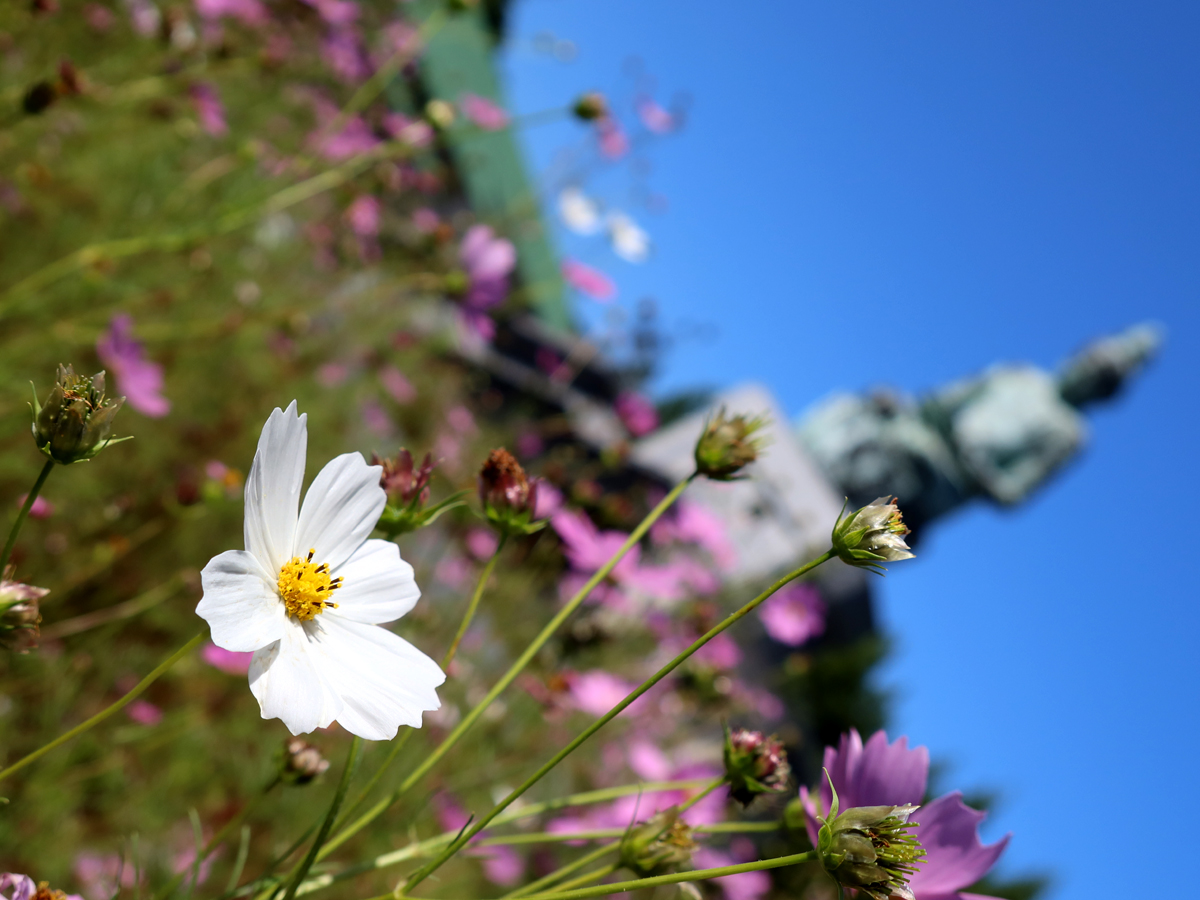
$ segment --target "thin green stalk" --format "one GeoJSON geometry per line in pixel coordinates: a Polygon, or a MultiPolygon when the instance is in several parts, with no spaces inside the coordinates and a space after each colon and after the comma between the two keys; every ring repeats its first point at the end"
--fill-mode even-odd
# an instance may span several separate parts
{"type": "Polygon", "coordinates": [[[0,780],[6,778],[62,744],[87,731],[122,709],[143,692],[177,662],[195,648],[205,638],[205,632],[201,632],[165,660],[131,690],[116,702],[79,725],[71,729],[0,772],[0,780]]]}
{"type": "MultiPolygon", "coordinates": [[[[235,816],[230,819],[204,846],[197,856],[194,864],[198,867],[222,844],[234,829],[240,827],[249,813],[253,809],[257,802],[267,795],[274,787],[280,783],[280,779],[277,775],[259,792],[252,797],[235,816]]],[[[179,886],[185,876],[189,874],[186,870],[177,874],[160,893],[154,896],[163,898],[171,896],[179,886]]]]}
{"type": "Polygon", "coordinates": [[[487,694],[413,772],[387,797],[378,802],[359,818],[336,835],[327,843],[319,858],[323,858],[380,815],[417,783],[474,724],[492,703],[516,678],[564,622],[660,517],[678,498],[695,477],[695,472],[675,486],[633,531],[622,546],[556,614],[487,694]]]}
{"type": "Polygon", "coordinates": [[[621,893],[643,888],[723,877],[746,872],[759,871],[795,865],[816,859],[816,851],[807,851],[802,853],[753,862],[706,869],[693,870],[628,881],[605,884],[584,888],[527,895],[527,900],[579,900],[615,893],[621,893]]]}
{"type": "Polygon", "coordinates": [[[620,862],[614,862],[562,883],[552,893],[557,896],[560,891],[565,891],[595,882],[617,871],[620,867],[620,862]]]}
{"type": "Polygon", "coordinates": [[[690,809],[701,801],[726,782],[725,776],[722,776],[711,783],[703,790],[699,792],[680,806],[679,811],[680,815],[690,809]]]}
{"type": "Polygon", "coordinates": [[[507,900],[524,897],[537,892],[541,888],[546,887],[598,860],[618,848],[619,842],[604,845],[564,866],[533,882],[503,896],[500,900],[507,900]]]}
{"type": "MultiPolygon", "coordinates": [[[[466,611],[455,636],[442,662],[442,669],[447,671],[462,640],[471,623],[479,605],[485,588],[507,539],[507,535],[501,535],[496,549],[486,564],[480,576],[466,611]]],[[[409,728],[393,742],[387,756],[352,803],[351,802],[335,824],[335,828],[341,828],[353,812],[368,796],[402,750],[415,729],[409,728]]]]}
{"type": "Polygon", "coordinates": [[[308,852],[292,877],[282,900],[293,900],[298,888],[316,860],[319,852],[332,827],[361,758],[362,748],[362,739],[356,735],[352,741],[346,764],[332,802],[315,839],[308,852]]]}
{"type": "Polygon", "coordinates": [[[496,549],[486,564],[479,578],[469,604],[450,647],[444,657],[442,664],[442,669],[447,670],[454,657],[461,642],[473,619],[478,607],[486,585],[493,571],[507,539],[507,534],[501,534],[496,549]]]}
{"type": "Polygon", "coordinates": [[[251,832],[249,825],[243,825],[241,829],[238,852],[226,886],[225,893],[231,893],[236,889],[248,857],[251,832]]]}
{"type": "Polygon", "coordinates": [[[834,557],[835,553],[832,548],[819,557],[803,565],[782,577],[752,600],[717,624],[635,689],[607,713],[598,719],[556,754],[487,814],[476,822],[430,863],[413,873],[405,887],[410,889],[430,875],[492,821],[500,813],[611,720],[658,683],[709,641],[747,615],[779,589],[834,557]]]}
{"type": "MultiPolygon", "coordinates": [[[[595,804],[638,793],[683,790],[705,787],[707,780],[692,780],[653,782],[619,786],[575,794],[521,807],[498,816],[493,822],[493,826],[499,826],[562,808],[595,804]]],[[[304,882],[296,893],[298,897],[366,872],[385,868],[431,853],[458,837],[458,831],[449,831],[424,840],[413,843],[335,873],[323,873],[304,882]]],[[[725,826],[743,823],[719,823],[702,828],[716,832],[726,830],[725,826]]],[[[593,860],[586,857],[583,862],[561,873],[560,878],[593,860]]],[[[751,831],[768,830],[757,827],[760,823],[746,823],[751,831]]],[[[265,883],[261,877],[256,884],[265,883]]]]}
{"type": "MultiPolygon", "coordinates": [[[[473,843],[474,847],[482,847],[546,843],[590,841],[623,836],[628,829],[622,828],[607,828],[572,833],[554,832],[543,832],[516,834],[484,839],[473,843]]],[[[695,826],[691,828],[693,834],[756,833],[779,830],[778,822],[726,822],[695,826]]]]}
{"type": "MultiPolygon", "coordinates": [[[[741,873],[785,867],[816,860],[816,851],[807,851],[802,853],[753,862],[706,869],[692,870],[628,881],[604,884],[571,890],[549,892],[527,895],[525,900],[578,900],[662,885],[718,878],[741,873]]],[[[374,897],[369,900],[395,900],[395,892],[374,897]]]]}
{"type": "Polygon", "coordinates": [[[24,503],[19,511],[9,534],[0,559],[0,574],[3,572],[9,560],[19,533],[38,495],[55,464],[54,460],[47,460],[37,478],[24,503]]]}

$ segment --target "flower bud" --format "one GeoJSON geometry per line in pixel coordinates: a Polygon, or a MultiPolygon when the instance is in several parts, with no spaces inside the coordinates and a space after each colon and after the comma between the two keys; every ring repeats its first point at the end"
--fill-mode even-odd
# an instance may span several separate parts
{"type": "Polygon", "coordinates": [[[381,484],[388,496],[388,503],[378,523],[378,527],[392,538],[418,529],[430,523],[443,512],[455,505],[459,505],[456,496],[433,506],[428,506],[430,494],[429,482],[435,466],[429,453],[418,468],[415,464],[413,456],[406,448],[401,448],[395,459],[382,459],[376,454],[372,454],[372,465],[382,465],[381,484]]]}
{"type": "Polygon", "coordinates": [[[735,480],[742,469],[756,460],[764,445],[763,438],[754,436],[765,426],[767,419],[762,416],[751,418],[742,415],[729,417],[723,408],[705,424],[705,428],[695,447],[695,459],[697,471],[708,478],[721,481],[735,480]]]}
{"type": "Polygon", "coordinates": [[[318,748],[298,737],[292,737],[285,741],[278,755],[277,760],[280,778],[286,783],[294,785],[307,784],[326,771],[331,763],[323,757],[318,748]]]}
{"type": "Polygon", "coordinates": [[[620,842],[619,853],[620,864],[641,877],[649,877],[678,870],[690,863],[692,852],[697,848],[691,837],[691,829],[678,818],[680,812],[676,806],[658,813],[650,819],[632,826],[627,831],[620,842]]]}
{"type": "Polygon", "coordinates": [[[3,578],[0,582],[0,644],[15,652],[23,654],[38,646],[41,619],[38,601],[48,593],[48,589],[23,584],[12,580],[14,567],[10,565],[5,570],[3,578]]]}
{"type": "Polygon", "coordinates": [[[598,92],[589,92],[580,96],[572,106],[572,112],[577,118],[583,121],[594,121],[606,117],[608,113],[608,106],[605,96],[598,92]]]}
{"type": "Polygon", "coordinates": [[[912,831],[918,824],[907,820],[918,807],[911,805],[852,808],[839,815],[837,794],[830,781],[833,798],[830,812],[818,832],[817,853],[823,867],[841,885],[855,889],[873,900],[915,900],[908,886],[909,879],[924,860],[925,852],[912,831]]]}
{"type": "Polygon", "coordinates": [[[850,515],[840,515],[831,536],[833,550],[844,563],[882,573],[885,568],[882,563],[914,558],[903,538],[911,532],[904,523],[894,497],[881,497],[850,515]]]}
{"type": "Polygon", "coordinates": [[[764,737],[761,732],[739,729],[731,731],[726,727],[725,734],[724,763],[731,796],[746,807],[758,793],[779,793],[787,791],[791,770],[782,742],[775,736],[764,737]]]}
{"type": "Polygon", "coordinates": [[[503,447],[491,451],[480,472],[478,479],[478,489],[485,517],[501,532],[507,534],[529,534],[541,529],[545,523],[532,521],[536,507],[537,482],[531,482],[517,460],[503,447]]]}
{"type": "Polygon", "coordinates": [[[33,405],[33,434],[39,450],[48,457],[63,465],[90,459],[109,445],[128,438],[114,439],[109,436],[114,418],[126,398],[106,399],[104,395],[105,380],[103,371],[91,377],[76,375],[71,366],[59,365],[56,383],[44,405],[39,404],[35,391],[33,405]]]}
{"type": "Polygon", "coordinates": [[[425,109],[425,117],[436,129],[443,130],[448,128],[454,123],[456,115],[454,107],[446,101],[438,99],[434,99],[427,102],[425,109]]]}

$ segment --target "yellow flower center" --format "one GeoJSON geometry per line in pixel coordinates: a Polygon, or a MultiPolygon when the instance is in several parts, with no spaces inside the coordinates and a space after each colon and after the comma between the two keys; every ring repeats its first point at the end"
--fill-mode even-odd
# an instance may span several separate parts
{"type": "Polygon", "coordinates": [[[281,567],[277,585],[280,597],[289,615],[301,621],[309,621],[327,608],[339,606],[330,600],[333,592],[341,587],[342,578],[331,579],[328,565],[312,563],[315,550],[310,550],[306,559],[295,557],[281,567]]]}

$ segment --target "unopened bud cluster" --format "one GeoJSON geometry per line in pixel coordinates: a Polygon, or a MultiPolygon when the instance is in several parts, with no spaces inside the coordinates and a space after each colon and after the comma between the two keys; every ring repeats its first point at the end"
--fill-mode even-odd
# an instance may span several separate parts
{"type": "Polygon", "coordinates": [[[54,461],[65,465],[89,459],[117,440],[110,437],[113,419],[123,403],[125,398],[105,399],[105,375],[102,371],[91,377],[76,375],[71,366],[59,365],[55,386],[44,404],[40,404],[35,392],[33,404],[33,433],[38,449],[54,461]]]}
{"type": "Polygon", "coordinates": [[[484,515],[495,528],[505,535],[524,535],[540,530],[546,523],[534,520],[537,502],[537,482],[529,480],[519,462],[503,447],[491,451],[478,476],[478,489],[484,515]]]}
{"type": "Polygon", "coordinates": [[[849,515],[840,516],[834,527],[831,537],[833,550],[844,563],[882,573],[884,569],[883,563],[914,558],[903,538],[911,532],[903,522],[901,513],[894,498],[885,496],[849,515]]]}
{"type": "Polygon", "coordinates": [[[745,806],[749,804],[756,795],[767,793],[782,793],[788,789],[791,771],[783,744],[776,736],[765,736],[760,732],[743,729],[726,730],[724,756],[725,770],[731,796],[745,806]]]}
{"type": "Polygon", "coordinates": [[[833,798],[829,817],[823,820],[818,835],[817,850],[822,866],[838,883],[874,900],[916,900],[907,883],[925,858],[925,852],[912,831],[918,824],[908,820],[918,807],[911,805],[850,808],[839,815],[837,795],[830,782],[833,798]]]}
{"type": "Polygon", "coordinates": [[[387,494],[388,501],[377,526],[391,538],[416,530],[430,523],[455,503],[455,497],[430,507],[430,494],[429,483],[435,467],[430,454],[426,455],[420,466],[416,465],[413,457],[409,450],[402,448],[394,459],[383,459],[374,453],[372,457],[372,465],[382,466],[381,485],[387,494]]]}
{"type": "Polygon", "coordinates": [[[0,645],[18,653],[26,653],[38,646],[41,618],[38,601],[48,593],[48,589],[23,584],[13,580],[13,566],[8,566],[0,583],[0,645]]]}
{"type": "Polygon", "coordinates": [[[572,106],[572,112],[579,119],[583,121],[594,121],[608,116],[608,105],[605,96],[598,92],[589,92],[580,96],[572,106]]]}
{"type": "Polygon", "coordinates": [[[763,450],[764,440],[759,433],[766,424],[766,417],[730,416],[722,408],[706,423],[705,428],[695,447],[694,456],[698,473],[714,480],[725,481],[735,480],[746,466],[755,461],[763,450]]]}
{"type": "Polygon", "coordinates": [[[331,763],[324,758],[318,748],[298,737],[292,737],[285,741],[277,758],[279,775],[282,781],[289,784],[298,785],[307,784],[326,771],[331,763]]]}
{"type": "Polygon", "coordinates": [[[690,863],[692,854],[697,846],[691,837],[691,830],[679,817],[678,807],[672,807],[658,813],[648,820],[630,827],[622,839],[619,849],[620,864],[641,877],[649,877],[679,870],[690,863]]]}

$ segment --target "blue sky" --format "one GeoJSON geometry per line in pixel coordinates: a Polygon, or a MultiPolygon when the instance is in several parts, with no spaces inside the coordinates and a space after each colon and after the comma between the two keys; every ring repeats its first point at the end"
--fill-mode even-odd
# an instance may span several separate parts
{"type": "MultiPolygon", "coordinates": [[[[1015,832],[1002,872],[1051,872],[1054,900],[1144,895],[1155,877],[1144,867],[1161,851],[1179,872],[1200,861],[1190,838],[1172,833],[1173,812],[1200,802],[1198,767],[1200,636],[1187,517],[1196,465],[1200,258],[1200,5],[1182,2],[842,2],[800,3],[603,0],[520,0],[504,62],[511,107],[520,114],[555,107],[587,87],[629,96],[631,58],[655,77],[661,98],[685,90],[693,99],[686,133],[656,144],[640,177],[625,168],[596,175],[596,193],[631,212],[654,235],[655,257],[640,268],[617,260],[598,240],[559,235],[563,251],[608,271],[620,285],[622,306],[651,295],[677,340],[652,388],[660,395],[682,387],[762,380],[794,415],[830,391],[884,383],[919,392],[1003,359],[1053,365],[1091,336],[1151,318],[1167,326],[1164,354],[1122,398],[1091,415],[1092,443],[1079,461],[1028,504],[1013,512],[976,507],[931,530],[915,563],[895,567],[878,592],[883,622],[897,648],[880,681],[894,692],[892,731],[906,733],[950,766],[943,786],[1000,791],[985,836],[1015,832]],[[579,54],[569,65],[536,51],[532,39],[542,31],[577,43],[579,54]],[[670,201],[665,213],[638,206],[637,177],[670,201]]],[[[582,132],[563,121],[522,133],[532,168],[544,171],[582,132]]],[[[606,311],[581,304],[586,320],[601,322],[606,311]]]]}

